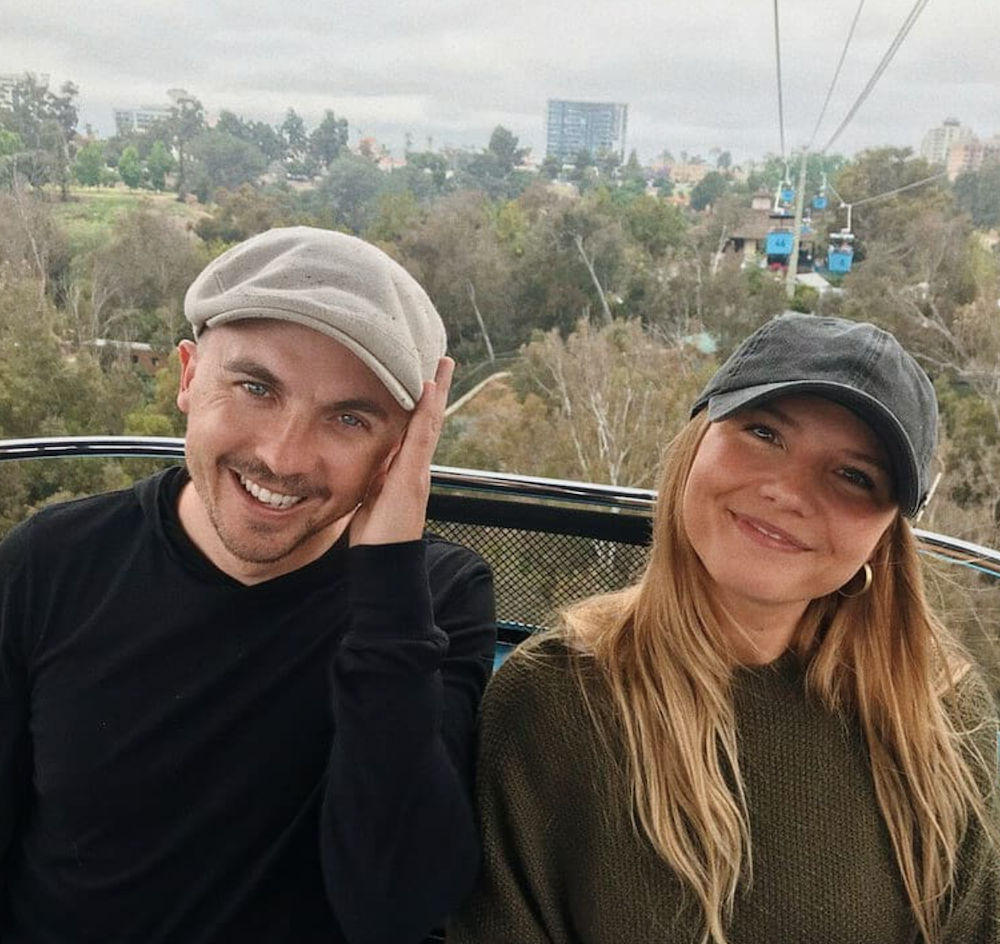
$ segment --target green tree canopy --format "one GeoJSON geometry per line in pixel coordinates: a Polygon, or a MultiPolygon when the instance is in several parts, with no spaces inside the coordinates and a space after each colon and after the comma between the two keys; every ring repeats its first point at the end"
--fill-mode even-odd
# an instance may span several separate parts
{"type": "Polygon", "coordinates": [[[729,190],[729,182],[726,176],[716,171],[710,171],[693,188],[690,195],[690,206],[695,210],[703,210],[711,206],[729,190]]]}
{"type": "Polygon", "coordinates": [[[314,129],[309,138],[309,153],[321,166],[326,167],[338,158],[342,150],[347,147],[349,132],[347,119],[337,118],[333,110],[327,109],[319,125],[314,129]]]}
{"type": "Polygon", "coordinates": [[[91,141],[77,152],[73,170],[74,175],[80,184],[84,186],[97,186],[101,183],[102,171],[106,165],[103,146],[99,141],[91,141]]]}
{"type": "Polygon", "coordinates": [[[118,173],[123,183],[132,190],[140,186],[143,176],[143,169],[137,149],[130,145],[124,149],[118,163],[118,173]]]}

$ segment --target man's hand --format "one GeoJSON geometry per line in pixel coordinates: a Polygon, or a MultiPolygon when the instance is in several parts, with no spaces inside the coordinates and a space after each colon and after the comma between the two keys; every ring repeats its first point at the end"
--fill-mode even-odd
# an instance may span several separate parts
{"type": "Polygon", "coordinates": [[[439,362],[434,381],[425,382],[422,396],[412,415],[398,451],[385,471],[379,473],[373,480],[364,501],[350,522],[350,546],[396,543],[421,539],[424,529],[430,485],[430,463],[441,432],[454,365],[452,358],[442,357],[439,362]]]}

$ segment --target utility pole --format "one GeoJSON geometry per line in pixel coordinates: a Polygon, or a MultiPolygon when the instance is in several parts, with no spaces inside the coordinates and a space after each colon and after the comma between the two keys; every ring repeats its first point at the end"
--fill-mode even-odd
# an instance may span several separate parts
{"type": "Polygon", "coordinates": [[[793,227],[793,245],[787,269],[786,282],[786,295],[789,300],[794,297],[800,247],[801,232],[804,204],[804,193],[806,178],[808,147],[802,147],[799,172],[796,194],[795,211],[793,227]]]}

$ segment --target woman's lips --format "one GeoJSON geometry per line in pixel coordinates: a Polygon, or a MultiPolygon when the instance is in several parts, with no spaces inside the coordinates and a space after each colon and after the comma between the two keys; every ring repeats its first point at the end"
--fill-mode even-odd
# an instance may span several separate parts
{"type": "Polygon", "coordinates": [[[766,547],[782,550],[799,552],[810,550],[809,546],[788,532],[756,517],[733,512],[734,518],[741,532],[747,535],[756,542],[766,547]]]}

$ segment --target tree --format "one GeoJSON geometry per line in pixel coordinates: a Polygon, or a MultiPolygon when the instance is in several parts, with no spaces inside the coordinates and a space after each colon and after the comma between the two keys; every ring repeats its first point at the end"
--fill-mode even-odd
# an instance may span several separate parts
{"type": "Polygon", "coordinates": [[[596,172],[593,155],[587,148],[581,148],[577,153],[573,162],[573,168],[569,174],[569,179],[576,183],[582,192],[595,182],[596,172]]]}
{"type": "Polygon", "coordinates": [[[363,232],[374,218],[378,210],[378,197],[387,187],[388,177],[372,162],[347,152],[330,163],[326,175],[312,196],[312,202],[320,208],[329,212],[335,225],[345,227],[357,234],[363,232]]]}
{"type": "Polygon", "coordinates": [[[14,84],[10,94],[11,106],[0,113],[0,126],[17,135],[25,149],[15,155],[16,172],[25,177],[32,187],[40,187],[46,183],[53,182],[59,184],[62,200],[67,199],[75,147],[77,116],[75,100],[79,90],[71,81],[61,85],[59,94],[52,92],[32,75],[26,73],[22,80],[14,84]]]}
{"type": "Polygon", "coordinates": [[[514,334],[512,267],[514,260],[503,240],[492,206],[478,191],[463,190],[445,197],[433,204],[419,217],[413,216],[398,240],[399,259],[423,285],[439,310],[447,328],[451,347],[466,364],[489,359],[491,347],[502,352],[515,348],[521,339],[514,334]]]}
{"type": "MultiPolygon", "coordinates": [[[[0,436],[15,438],[42,435],[118,434],[123,431],[123,417],[141,401],[141,384],[132,369],[114,365],[104,372],[87,348],[74,350],[72,358],[66,356],[63,339],[58,335],[59,316],[34,279],[16,266],[0,265],[0,436]]],[[[118,465],[90,459],[75,463],[43,463],[20,470],[13,464],[0,471],[0,530],[5,529],[57,494],[67,498],[126,485],[118,465]]]]}
{"type": "Polygon", "coordinates": [[[671,249],[678,249],[683,245],[687,227],[684,216],[676,206],[671,205],[656,197],[643,194],[629,201],[622,211],[624,223],[629,233],[653,259],[661,258],[671,249]]]}
{"type": "Polygon", "coordinates": [[[565,340],[554,330],[532,341],[512,369],[515,399],[494,395],[484,411],[457,417],[460,429],[448,439],[446,452],[437,461],[464,463],[468,448],[476,450],[476,460],[501,471],[640,487],[652,487],[662,448],[686,421],[689,404],[706,379],[715,362],[691,349],[668,345],[643,330],[638,321],[615,321],[598,329],[583,320],[565,340]]]}
{"type": "Polygon", "coordinates": [[[77,152],[73,170],[74,175],[81,185],[95,187],[101,183],[102,170],[106,167],[103,147],[98,141],[92,141],[77,152]]]}
{"type": "Polygon", "coordinates": [[[195,241],[173,218],[141,206],[116,218],[112,226],[112,238],[89,256],[90,322],[77,325],[78,336],[84,340],[105,337],[128,341],[154,341],[162,347],[171,348],[183,329],[182,307],[185,291],[206,261],[195,241]]]}
{"type": "Polygon", "coordinates": [[[711,171],[702,178],[692,189],[690,197],[690,206],[696,210],[703,210],[712,205],[727,192],[729,185],[728,179],[722,174],[716,171],[711,171]]]}
{"type": "Polygon", "coordinates": [[[639,160],[636,149],[632,149],[621,173],[621,185],[637,193],[645,192],[647,175],[639,160]]]}
{"type": "Polygon", "coordinates": [[[526,182],[518,177],[516,170],[526,154],[526,149],[518,148],[518,138],[503,126],[498,125],[493,131],[487,148],[467,161],[462,168],[461,177],[466,186],[480,190],[493,199],[513,198],[524,189],[526,182]]]}
{"type": "Polygon", "coordinates": [[[364,234],[365,239],[372,242],[384,244],[399,242],[417,225],[421,216],[421,210],[413,193],[409,190],[383,192],[380,197],[377,215],[364,234]]]}
{"type": "Polygon", "coordinates": [[[132,190],[139,187],[142,181],[143,169],[136,147],[130,146],[123,151],[118,164],[118,173],[123,183],[132,190]]]}
{"type": "Polygon", "coordinates": [[[293,108],[289,108],[281,127],[281,132],[286,143],[289,158],[300,161],[307,152],[309,141],[305,123],[293,108]]]}
{"type": "Polygon", "coordinates": [[[197,98],[185,95],[178,100],[172,108],[168,124],[177,156],[178,179],[177,184],[178,200],[184,200],[189,192],[190,186],[188,166],[188,149],[192,140],[202,132],[205,127],[203,106],[197,98]]]}
{"type": "Polygon", "coordinates": [[[315,225],[317,221],[302,210],[293,193],[275,190],[261,191],[245,183],[236,191],[220,190],[216,196],[216,203],[211,216],[201,218],[194,227],[197,235],[207,243],[235,243],[272,228],[294,225],[315,225]]]}
{"type": "Polygon", "coordinates": [[[49,94],[47,101],[47,112],[49,120],[45,123],[51,150],[54,154],[53,164],[55,180],[59,184],[61,199],[66,202],[69,198],[69,184],[75,147],[74,143],[78,118],[78,113],[75,100],[79,90],[74,83],[67,81],[61,86],[59,95],[49,94]]]}
{"type": "Polygon", "coordinates": [[[547,155],[544,159],[540,168],[540,174],[544,177],[550,180],[556,180],[560,175],[562,171],[562,160],[556,155],[547,155]]]}
{"type": "Polygon", "coordinates": [[[0,264],[7,262],[18,272],[29,272],[42,297],[47,295],[51,286],[57,283],[68,265],[68,252],[65,235],[55,222],[47,204],[40,196],[28,190],[18,178],[9,194],[0,194],[0,264]]]}
{"type": "Polygon", "coordinates": [[[266,168],[267,161],[265,156],[257,146],[242,140],[231,134],[208,128],[190,142],[190,155],[198,160],[198,191],[201,202],[207,202],[216,188],[236,189],[245,183],[255,183],[266,168]]]}
{"type": "Polygon", "coordinates": [[[20,135],[15,132],[0,127],[0,187],[11,190],[14,186],[15,172],[17,157],[24,149],[24,145],[20,135]]]}
{"type": "Polygon", "coordinates": [[[595,156],[594,163],[603,182],[608,182],[617,178],[621,168],[621,162],[620,155],[615,151],[610,151],[602,148],[595,156]]]}
{"type": "Polygon", "coordinates": [[[520,164],[527,153],[527,149],[518,147],[518,138],[510,131],[502,125],[497,125],[492,133],[486,150],[496,157],[499,168],[505,173],[510,173],[520,164]]]}
{"type": "Polygon", "coordinates": [[[411,151],[407,154],[405,167],[393,169],[391,183],[401,189],[409,190],[418,201],[429,202],[454,189],[447,160],[443,155],[435,152],[417,152],[411,151]]]}
{"type": "Polygon", "coordinates": [[[967,171],[960,174],[954,182],[955,201],[957,208],[969,214],[975,226],[983,228],[1000,228],[1000,161],[984,165],[979,171],[967,171]]]}
{"type": "Polygon", "coordinates": [[[152,188],[157,191],[163,191],[166,187],[166,174],[172,171],[177,164],[162,141],[156,141],[151,148],[146,163],[147,170],[152,188]]]}
{"type": "Polygon", "coordinates": [[[347,147],[349,132],[347,119],[337,118],[332,110],[327,109],[319,125],[314,129],[309,138],[309,152],[319,164],[325,168],[337,159],[343,149],[347,147]]]}

